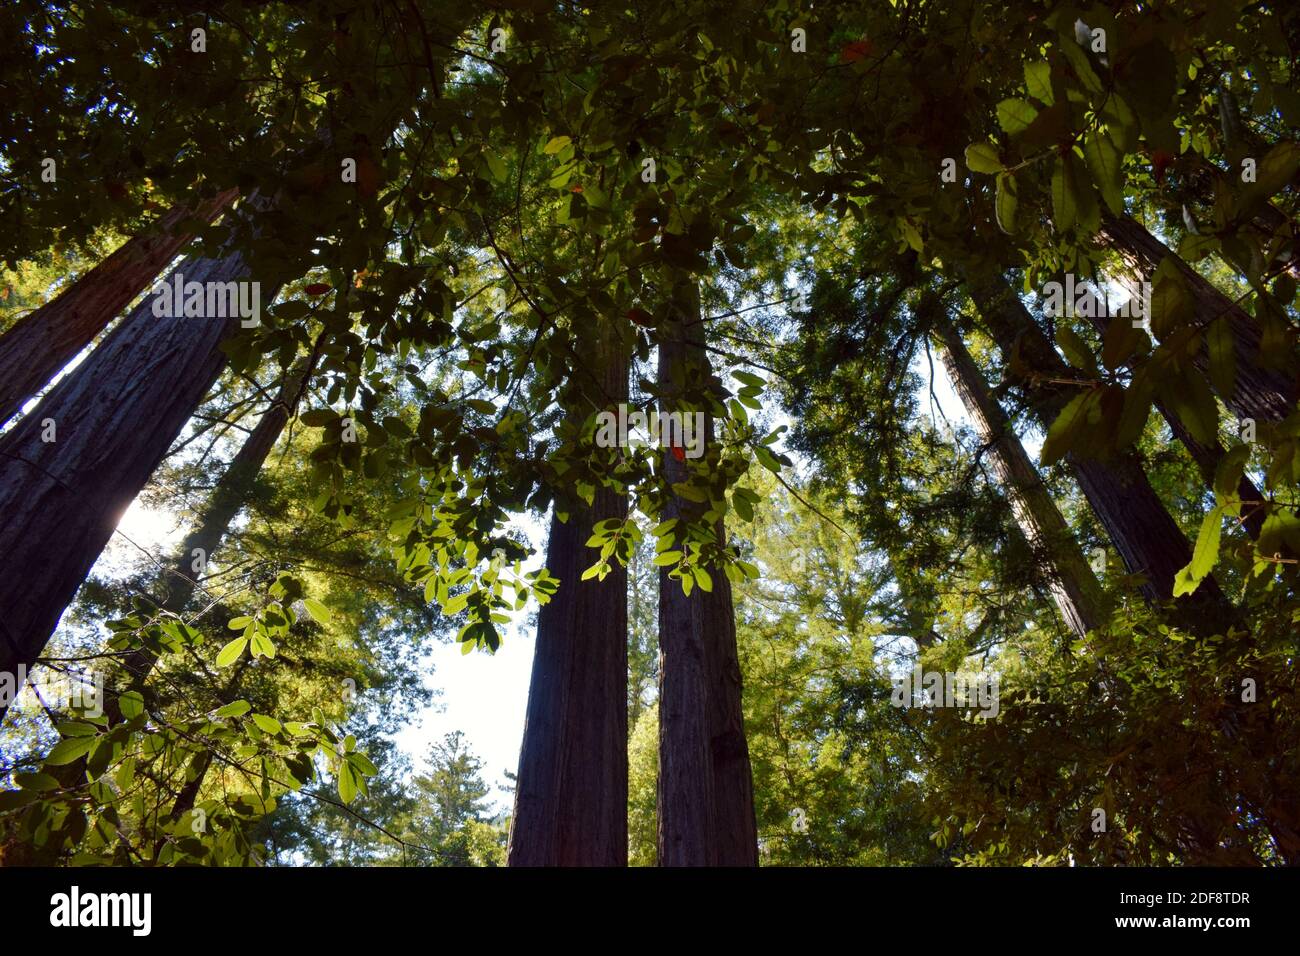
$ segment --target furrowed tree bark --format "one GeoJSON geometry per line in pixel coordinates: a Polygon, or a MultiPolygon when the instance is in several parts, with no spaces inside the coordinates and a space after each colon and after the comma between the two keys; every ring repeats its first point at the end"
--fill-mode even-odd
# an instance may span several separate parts
{"type": "MultiPolygon", "coordinates": [[[[1116,252],[1129,271],[1131,280],[1149,281],[1165,257],[1172,256],[1193,297],[1196,323],[1207,324],[1220,316],[1227,317],[1233,336],[1236,373],[1232,395],[1219,396],[1238,419],[1250,418],[1258,422],[1282,421],[1293,411],[1297,397],[1296,375],[1263,368],[1260,363],[1261,328],[1257,320],[1225,296],[1141,225],[1130,217],[1105,216],[1098,239],[1116,252]]],[[[1207,371],[1208,362],[1204,345],[1196,360],[1197,367],[1204,375],[1207,371]]]]}
{"type": "Polygon", "coordinates": [[[1016,522],[1033,551],[1046,568],[1049,589],[1065,623],[1080,638],[1106,621],[1104,592],[1075,541],[1059,509],[1011,427],[1004,411],[989,394],[985,380],[966,348],[961,336],[946,317],[939,315],[934,326],[943,343],[943,363],[980,439],[989,450],[989,458],[1016,522]]]}
{"type": "MultiPolygon", "coordinates": [[[[568,522],[552,519],[545,567],[561,582],[558,592],[539,611],[537,636],[507,855],[509,866],[626,866],[628,857],[627,670],[627,570],[615,559],[605,580],[579,580],[598,555],[585,545],[598,521],[627,518],[627,496],[605,486],[597,488],[592,505],[571,504],[568,522]]],[[[627,401],[629,358],[614,329],[608,328],[591,350],[580,356],[595,376],[602,409],[627,401]]]]}
{"type": "MultiPolygon", "coordinates": [[[[660,768],[657,793],[659,865],[664,866],[757,866],[758,854],[751,771],[741,705],[742,690],[730,582],[718,567],[709,569],[713,590],[694,589],[686,596],[679,579],[670,578],[668,567],[660,571],[659,623],[661,655],[660,684],[660,768]]],[[[662,394],[660,414],[676,410],[688,415],[694,410],[681,402],[686,392],[716,392],[707,355],[697,286],[693,280],[682,280],[673,291],[673,321],[659,347],[659,383],[662,394]]],[[[701,516],[708,506],[674,496],[665,507],[664,520],[676,517],[684,522],[701,516]]],[[[662,458],[665,480],[678,484],[690,477],[686,464],[669,451],[662,458]]],[[[706,460],[713,443],[713,415],[704,407],[703,437],[706,460]]],[[[713,529],[717,544],[726,542],[721,521],[713,529]]]]}
{"type": "MultiPolygon", "coordinates": [[[[61,382],[0,443],[0,511],[7,519],[0,527],[0,670],[15,671],[20,664],[30,668],[42,651],[62,613],[107,542],[123,512],[135,498],[225,364],[219,344],[239,323],[239,317],[154,316],[152,299],[143,301],[71,375],[61,382]],[[56,430],[54,441],[42,441],[51,420],[56,430]]],[[[188,258],[177,269],[187,282],[236,282],[252,280],[244,254],[232,250],[220,258],[188,258]]],[[[269,305],[277,289],[263,290],[261,301],[269,305]]],[[[264,202],[248,200],[255,209],[264,202]]]]}
{"type": "MultiPolygon", "coordinates": [[[[1129,453],[1103,461],[1068,453],[1067,461],[1080,487],[1130,574],[1144,576],[1141,591],[1150,602],[1170,600],[1176,573],[1191,561],[1189,542],[1148,481],[1140,463],[1129,453]]],[[[1072,378],[1072,372],[1000,274],[988,273],[967,280],[967,287],[989,332],[1004,355],[1012,355],[1017,346],[1037,375],[1049,378],[1072,378]]],[[[1214,578],[1208,576],[1193,594],[1180,598],[1181,617],[1198,630],[1226,627],[1236,617],[1214,578]]],[[[1041,426],[1047,430],[1073,395],[1070,390],[1036,377],[1021,383],[1041,426]]]]}
{"type": "Polygon", "coordinates": [[[94,340],[122,310],[151,283],[193,236],[178,230],[178,224],[191,217],[209,222],[230,205],[239,192],[232,188],[193,208],[177,205],[142,234],[131,239],[45,305],[23,318],[0,338],[0,426],[9,420],[63,368],[66,364],[94,340]]]}

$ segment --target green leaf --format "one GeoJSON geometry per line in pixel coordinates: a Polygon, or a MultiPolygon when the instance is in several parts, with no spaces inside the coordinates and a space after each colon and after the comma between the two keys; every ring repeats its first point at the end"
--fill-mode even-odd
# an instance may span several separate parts
{"type": "Polygon", "coordinates": [[[118,701],[121,712],[126,719],[133,719],[144,712],[144,702],[142,694],[138,691],[132,690],[121,695],[118,701]]]}
{"type": "Polygon", "coordinates": [[[1219,462],[1216,471],[1213,486],[1216,497],[1220,502],[1237,496],[1239,483],[1251,454],[1251,447],[1247,444],[1239,444],[1229,449],[1219,462]]]}
{"type": "Polygon", "coordinates": [[[1110,212],[1116,216],[1124,214],[1123,198],[1122,155],[1107,132],[1097,130],[1088,134],[1084,141],[1083,150],[1086,164],[1110,212]]]}
{"type": "Polygon", "coordinates": [[[1285,142],[1275,146],[1258,162],[1255,183],[1247,184],[1243,191],[1241,204],[1243,212],[1249,214],[1269,200],[1273,195],[1286,186],[1300,169],[1300,144],[1285,142]]]}
{"type": "Polygon", "coordinates": [[[46,758],[45,763],[49,765],[57,766],[70,764],[82,757],[98,744],[99,737],[91,737],[73,737],[62,740],[53,747],[46,758]]]}
{"type": "Polygon", "coordinates": [[[1122,366],[1138,349],[1142,342],[1143,330],[1133,327],[1133,320],[1128,317],[1120,316],[1111,319],[1104,333],[1101,357],[1102,363],[1106,369],[1113,371],[1122,366]]]}
{"type": "Polygon", "coordinates": [[[1053,211],[1053,221],[1056,231],[1060,233],[1067,231],[1074,225],[1077,215],[1073,186],[1069,166],[1059,157],[1054,164],[1051,180],[1051,195],[1053,211]]]}
{"type": "Polygon", "coordinates": [[[354,768],[354,769],[367,776],[374,776],[378,774],[378,769],[372,761],[365,755],[359,752],[349,753],[347,760],[354,768]]]}
{"type": "Polygon", "coordinates": [[[250,717],[258,728],[268,734],[277,734],[281,728],[280,722],[276,719],[267,715],[255,713],[250,717]]]}
{"type": "Polygon", "coordinates": [[[242,636],[231,641],[222,648],[217,657],[216,662],[217,667],[226,667],[232,664],[240,657],[248,643],[248,639],[242,636]]]}
{"type": "Polygon", "coordinates": [[[327,607],[319,601],[311,598],[304,598],[303,603],[305,608],[311,617],[320,624],[329,624],[331,620],[331,615],[327,607]]]}
{"type": "Polygon", "coordinates": [[[1077,395],[1064,407],[1051,426],[1042,447],[1040,457],[1042,466],[1046,467],[1061,459],[1070,449],[1071,443],[1079,430],[1086,422],[1089,400],[1095,398],[1095,394],[1091,389],[1077,395]]]}
{"type": "Polygon", "coordinates": [[[216,717],[238,717],[248,712],[251,708],[249,702],[241,699],[230,703],[216,710],[216,717]]]}
{"type": "Polygon", "coordinates": [[[544,153],[548,155],[553,155],[559,152],[571,142],[571,138],[567,136],[562,135],[554,137],[548,141],[544,148],[544,153]]]}
{"type": "Polygon", "coordinates": [[[763,446],[754,446],[755,455],[757,459],[762,466],[775,474],[779,474],[781,467],[781,463],[769,449],[763,446]]]}
{"type": "Polygon", "coordinates": [[[1023,68],[1027,92],[1045,105],[1052,106],[1054,102],[1050,76],[1051,72],[1050,64],[1045,61],[1026,62],[1023,68]]]}
{"type": "Polygon", "coordinates": [[[349,803],[356,797],[357,791],[352,765],[344,761],[340,766],[337,777],[337,785],[340,798],[345,804],[349,803]]]}
{"type": "Polygon", "coordinates": [[[49,774],[38,772],[34,773],[15,773],[13,777],[18,786],[25,790],[42,791],[54,790],[60,787],[58,779],[49,774]]]}
{"type": "Polygon", "coordinates": [[[56,728],[62,737],[79,737],[92,736],[98,733],[100,728],[93,724],[77,721],[66,721],[58,724],[56,728]]]}
{"type": "Polygon", "coordinates": [[[37,790],[31,790],[20,789],[0,791],[0,812],[6,812],[14,810],[32,803],[40,799],[37,790]]]}
{"type": "Polygon", "coordinates": [[[1196,542],[1192,559],[1189,565],[1179,571],[1174,581],[1173,594],[1176,597],[1194,592],[1201,581],[1209,574],[1218,558],[1221,533],[1223,508],[1216,506],[1204,517],[1196,542]]]}
{"type": "Polygon", "coordinates": [[[484,158],[489,171],[492,177],[499,182],[504,182],[508,175],[507,168],[498,153],[491,149],[484,151],[484,158]]]}
{"type": "Polygon", "coordinates": [[[1067,326],[1063,324],[1058,324],[1056,332],[1056,340],[1070,365],[1094,375],[1097,373],[1096,361],[1090,349],[1080,336],[1067,326]]]}
{"type": "Polygon", "coordinates": [[[1172,257],[1166,257],[1154,276],[1151,297],[1151,328],[1156,337],[1161,340],[1168,338],[1174,331],[1191,321],[1194,316],[1195,304],[1184,277],[1178,269],[1171,264],[1172,257]]]}
{"type": "Polygon", "coordinates": [[[1003,169],[1003,165],[994,146],[985,142],[973,144],[967,147],[965,154],[966,164],[973,172],[990,173],[997,173],[1003,169]]]}
{"type": "Polygon", "coordinates": [[[258,657],[275,658],[276,650],[274,643],[264,634],[260,632],[255,632],[251,638],[251,652],[254,657],[258,657]]]}
{"type": "Polygon", "coordinates": [[[1121,449],[1129,447],[1140,437],[1151,412],[1154,395],[1148,378],[1136,378],[1130,388],[1126,390],[1124,405],[1114,440],[1116,447],[1121,449]]]}
{"type": "Polygon", "coordinates": [[[302,413],[299,417],[299,421],[304,425],[311,427],[319,427],[327,425],[338,419],[340,417],[338,413],[332,409],[325,408],[323,409],[313,409],[302,413]]]}
{"type": "Polygon", "coordinates": [[[1230,320],[1225,316],[1221,316],[1210,324],[1207,331],[1207,344],[1210,379],[1219,395],[1225,399],[1232,397],[1235,384],[1236,362],[1233,335],[1230,320]]]}
{"type": "Polygon", "coordinates": [[[1104,87],[1092,66],[1087,54],[1070,36],[1062,42],[1056,46],[1065,56],[1082,84],[1090,93],[1101,93],[1104,87]]]}
{"type": "Polygon", "coordinates": [[[904,239],[910,248],[918,252],[923,252],[923,244],[920,234],[914,225],[907,218],[899,218],[897,222],[904,239]]]}
{"type": "Polygon", "coordinates": [[[1026,130],[1036,117],[1038,112],[1034,106],[1025,100],[1016,98],[1009,98],[1001,101],[997,107],[997,116],[999,124],[1004,131],[1013,136],[1026,130]]]}
{"type": "Polygon", "coordinates": [[[1137,117],[1124,99],[1117,92],[1112,92],[1107,98],[1100,114],[1112,141],[1122,155],[1133,151],[1137,146],[1140,136],[1140,127],[1137,117]]]}
{"type": "Polygon", "coordinates": [[[995,210],[997,222],[1002,231],[1008,234],[1013,233],[1015,228],[1015,220],[1018,203],[1018,188],[1016,180],[1012,173],[1002,172],[997,174],[996,183],[996,197],[995,210]]]}

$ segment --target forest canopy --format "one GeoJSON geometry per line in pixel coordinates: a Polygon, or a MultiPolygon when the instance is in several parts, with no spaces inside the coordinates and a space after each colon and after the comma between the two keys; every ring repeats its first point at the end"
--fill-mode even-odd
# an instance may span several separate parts
{"type": "Polygon", "coordinates": [[[1238,0],[1084,3],[911,0],[825,4],[778,0],[546,3],[537,0],[86,3],[13,1],[0,12],[0,864],[13,865],[755,866],[1290,865],[1300,863],[1300,710],[1296,673],[1299,543],[1300,7],[1238,0]],[[415,731],[450,676],[431,662],[447,645],[491,660],[514,643],[531,649],[531,672],[506,803],[498,804],[471,725],[443,735],[415,731]],[[134,541],[126,513],[170,521],[171,535],[134,541]]]}

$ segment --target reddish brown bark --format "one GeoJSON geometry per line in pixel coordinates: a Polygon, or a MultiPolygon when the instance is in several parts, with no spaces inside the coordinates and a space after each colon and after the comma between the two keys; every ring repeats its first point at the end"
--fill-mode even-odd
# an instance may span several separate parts
{"type": "MultiPolygon", "coordinates": [[[[71,375],[62,381],[0,443],[0,510],[7,518],[0,526],[0,670],[15,671],[19,664],[32,665],[119,521],[226,363],[219,345],[240,319],[153,315],[152,301],[146,298],[71,375]],[[56,441],[42,441],[46,420],[55,422],[56,441]]],[[[189,258],[177,268],[187,282],[251,281],[245,256],[233,251],[221,258],[189,258]]],[[[275,289],[262,289],[263,305],[273,300],[275,289]]]]}
{"type": "Polygon", "coordinates": [[[74,357],[91,343],[132,300],[147,288],[192,236],[177,229],[179,223],[192,217],[209,222],[233,202],[238,190],[230,189],[200,204],[193,210],[183,205],[172,209],[143,234],[131,239],[47,304],[29,314],[0,337],[0,426],[5,423],[74,357]]]}
{"type": "MultiPolygon", "coordinates": [[[[604,580],[579,580],[598,555],[585,545],[596,523],[610,518],[627,518],[627,496],[603,486],[596,491],[592,505],[572,504],[568,522],[552,519],[545,566],[560,582],[559,590],[539,612],[536,643],[508,849],[509,866],[626,866],[628,853],[627,676],[627,570],[616,561],[604,580]]],[[[598,388],[598,407],[610,407],[627,399],[628,358],[611,329],[587,356],[598,388]]]]}
{"type": "MultiPolygon", "coordinates": [[[[696,588],[686,596],[679,581],[661,570],[659,617],[661,657],[660,682],[660,763],[657,795],[659,864],[666,866],[756,866],[758,855],[751,772],[741,704],[742,686],[730,583],[720,568],[710,568],[712,592],[696,588]]],[[[680,403],[685,392],[712,388],[697,289],[693,281],[684,281],[674,291],[674,321],[659,349],[659,377],[665,411],[693,409],[680,403]]],[[[705,506],[675,496],[665,508],[664,518],[692,519],[703,513],[705,506]]],[[[674,484],[687,479],[686,463],[667,452],[662,459],[665,478],[674,484]]],[[[705,461],[713,439],[713,420],[705,410],[705,461]]],[[[714,527],[717,542],[725,541],[721,521],[714,527]]]]}

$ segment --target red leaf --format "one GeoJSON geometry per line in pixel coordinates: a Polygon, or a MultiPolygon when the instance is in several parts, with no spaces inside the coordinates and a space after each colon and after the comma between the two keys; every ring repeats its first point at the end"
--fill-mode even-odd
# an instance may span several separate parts
{"type": "Polygon", "coordinates": [[[306,285],[304,290],[307,295],[322,295],[330,291],[332,287],[329,283],[314,283],[306,285]]]}
{"type": "Polygon", "coordinates": [[[637,324],[647,328],[654,328],[653,316],[645,310],[640,308],[631,308],[626,314],[628,319],[637,324]]]}
{"type": "Polygon", "coordinates": [[[859,61],[871,55],[874,50],[874,44],[869,40],[863,39],[846,44],[841,51],[841,61],[846,63],[859,61]]]}
{"type": "Polygon", "coordinates": [[[1171,154],[1162,150],[1156,150],[1152,155],[1152,162],[1155,180],[1157,184],[1161,183],[1166,169],[1173,161],[1175,157],[1171,154]]]}
{"type": "Polygon", "coordinates": [[[683,447],[675,445],[671,446],[671,452],[673,456],[677,461],[681,462],[685,460],[685,452],[683,447]]]}

